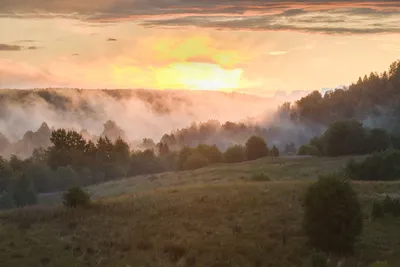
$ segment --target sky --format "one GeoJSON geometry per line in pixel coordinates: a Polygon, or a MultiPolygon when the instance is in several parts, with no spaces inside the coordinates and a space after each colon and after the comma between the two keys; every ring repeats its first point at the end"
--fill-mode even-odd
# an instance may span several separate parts
{"type": "Polygon", "coordinates": [[[259,95],[317,90],[345,85],[355,81],[360,76],[374,71],[381,72],[387,69],[392,62],[400,58],[400,1],[317,1],[307,0],[291,2],[268,0],[48,0],[0,0],[0,88],[45,88],[49,87],[179,89],[234,91],[259,95]]]}

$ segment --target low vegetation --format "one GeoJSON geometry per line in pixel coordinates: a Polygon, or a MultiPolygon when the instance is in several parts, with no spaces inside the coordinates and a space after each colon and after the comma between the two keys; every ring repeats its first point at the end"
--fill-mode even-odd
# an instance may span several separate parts
{"type": "Polygon", "coordinates": [[[350,178],[354,180],[375,181],[389,181],[396,180],[400,179],[400,150],[387,150],[387,151],[375,153],[371,155],[366,157],[364,160],[356,162],[357,161],[352,160],[348,162],[345,168],[345,172],[350,178]]]}
{"type": "Polygon", "coordinates": [[[72,208],[83,207],[87,207],[91,202],[90,195],[81,188],[79,187],[73,187],[63,194],[63,202],[64,206],[72,208]]]}
{"type": "Polygon", "coordinates": [[[309,187],[304,198],[304,216],[303,227],[309,239],[310,244],[317,249],[327,253],[334,253],[340,255],[347,255],[353,253],[356,240],[362,231],[362,215],[360,202],[355,192],[349,183],[341,176],[333,173],[332,175],[320,177],[318,181],[309,187]]]}

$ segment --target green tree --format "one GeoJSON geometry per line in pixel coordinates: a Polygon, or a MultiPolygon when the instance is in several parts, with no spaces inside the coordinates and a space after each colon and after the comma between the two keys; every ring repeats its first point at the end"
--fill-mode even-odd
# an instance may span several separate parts
{"type": "Polygon", "coordinates": [[[194,153],[192,148],[185,146],[179,152],[177,158],[177,163],[176,163],[178,171],[179,170],[183,170],[184,168],[184,164],[189,156],[193,154],[194,153]]]}
{"type": "Polygon", "coordinates": [[[376,152],[383,151],[389,148],[391,144],[391,141],[390,136],[385,130],[381,129],[370,129],[372,130],[368,131],[366,143],[366,152],[376,152]]]}
{"type": "Polygon", "coordinates": [[[271,150],[270,153],[271,151],[271,156],[274,157],[278,157],[280,156],[280,152],[278,148],[274,145],[271,150]]]}
{"type": "Polygon", "coordinates": [[[263,138],[261,137],[256,136],[252,136],[247,140],[246,145],[246,158],[249,160],[255,160],[263,157],[268,156],[268,149],[267,144],[263,138]]]}
{"type": "Polygon", "coordinates": [[[81,188],[79,187],[71,187],[67,192],[63,194],[63,204],[67,207],[73,208],[82,207],[88,206],[91,202],[90,195],[81,188]]]}
{"type": "Polygon", "coordinates": [[[304,200],[304,213],[303,226],[311,245],[317,249],[328,253],[345,254],[353,252],[354,244],[357,238],[362,233],[362,213],[360,203],[354,190],[346,180],[335,174],[320,177],[317,182],[310,186],[307,191],[304,200]]]}
{"type": "Polygon", "coordinates": [[[209,161],[203,155],[198,153],[194,153],[187,158],[183,165],[183,169],[186,170],[192,170],[201,168],[206,167],[209,163],[209,161]]]}
{"type": "Polygon", "coordinates": [[[31,205],[33,205],[37,203],[37,196],[32,184],[31,180],[29,180],[23,173],[22,176],[15,179],[13,189],[13,196],[14,202],[16,206],[21,207],[31,205]]]}
{"type": "Polygon", "coordinates": [[[15,205],[14,200],[12,195],[6,191],[2,191],[4,192],[0,193],[0,210],[2,210],[11,209],[15,207],[15,205]]]}
{"type": "Polygon", "coordinates": [[[161,157],[163,157],[167,156],[170,152],[170,150],[168,144],[163,142],[159,142],[161,143],[158,143],[157,148],[158,146],[158,152],[161,157]]]}
{"type": "Polygon", "coordinates": [[[64,129],[59,129],[52,132],[50,140],[53,145],[49,148],[48,163],[51,168],[56,169],[59,167],[64,167],[69,165],[75,168],[82,167],[85,162],[84,157],[84,153],[86,145],[86,141],[80,134],[75,131],[67,131],[64,129]]]}
{"type": "Polygon", "coordinates": [[[208,161],[211,164],[215,163],[219,163],[223,161],[223,157],[222,153],[218,148],[216,145],[212,145],[212,146],[204,144],[199,144],[194,150],[195,152],[200,154],[204,156],[208,161]]]}
{"type": "Polygon", "coordinates": [[[325,155],[330,156],[353,155],[359,154],[363,154],[365,150],[366,130],[360,122],[352,120],[348,121],[338,121],[330,125],[323,135],[321,139],[322,139],[323,151],[325,155]]]}
{"type": "Polygon", "coordinates": [[[242,162],[246,160],[245,148],[243,146],[239,145],[229,146],[228,149],[224,152],[224,156],[225,162],[230,163],[237,163],[242,162]]]}

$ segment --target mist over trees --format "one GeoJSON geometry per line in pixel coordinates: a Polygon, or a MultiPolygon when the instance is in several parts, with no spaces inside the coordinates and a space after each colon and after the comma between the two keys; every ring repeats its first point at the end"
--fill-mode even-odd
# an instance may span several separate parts
{"type": "Polygon", "coordinates": [[[281,112],[286,113],[290,116],[292,120],[305,124],[315,124],[327,125],[336,121],[341,120],[356,119],[364,122],[367,126],[386,129],[390,131],[396,131],[400,130],[400,121],[398,120],[400,113],[400,61],[396,61],[391,64],[388,70],[380,74],[374,72],[359,78],[357,82],[347,87],[326,92],[323,96],[319,91],[315,91],[297,101],[292,105],[286,104],[281,107],[281,112]]]}

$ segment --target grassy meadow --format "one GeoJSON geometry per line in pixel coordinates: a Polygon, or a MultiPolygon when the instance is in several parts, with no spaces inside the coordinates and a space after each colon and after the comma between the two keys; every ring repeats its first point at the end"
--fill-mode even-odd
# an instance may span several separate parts
{"type": "MultiPolygon", "coordinates": [[[[302,267],[311,253],[301,226],[302,212],[301,202],[305,189],[318,175],[338,170],[348,161],[349,157],[331,158],[282,158],[276,159],[261,159],[256,161],[230,165],[223,164],[193,171],[141,176],[92,186],[88,189],[97,201],[92,208],[69,210],[59,205],[48,205],[60,203],[60,194],[49,194],[41,196],[41,202],[46,205],[0,213],[0,266],[49,266],[160,267],[178,266],[227,267],[302,267]]],[[[369,216],[373,198],[386,193],[394,194],[400,191],[400,183],[365,182],[354,184],[361,198],[365,215],[364,231],[356,247],[355,255],[346,260],[345,267],[366,267],[376,260],[387,260],[393,267],[400,266],[400,220],[392,217],[373,222],[369,216]]]]}

